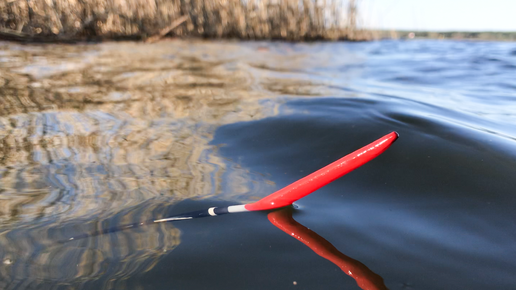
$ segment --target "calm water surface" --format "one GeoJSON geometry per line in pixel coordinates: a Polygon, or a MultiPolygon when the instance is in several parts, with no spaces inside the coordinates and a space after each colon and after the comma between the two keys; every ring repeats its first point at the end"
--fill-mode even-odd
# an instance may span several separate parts
{"type": "Polygon", "coordinates": [[[111,43],[84,45],[23,45],[0,42],[0,289],[516,289],[516,77],[516,44],[489,42],[390,41],[367,43],[317,43],[313,44],[214,42],[172,40],[150,45],[135,43],[111,43]],[[297,202],[294,209],[223,216],[150,226],[63,243],[67,237],[137,221],[160,218],[187,211],[254,201],[394,130],[400,133],[400,139],[380,157],[326,187],[297,202]]]}

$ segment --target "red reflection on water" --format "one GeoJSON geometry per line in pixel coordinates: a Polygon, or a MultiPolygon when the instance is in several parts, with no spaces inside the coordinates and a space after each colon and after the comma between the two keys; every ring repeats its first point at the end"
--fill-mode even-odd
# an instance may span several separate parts
{"type": "Polygon", "coordinates": [[[342,253],[329,242],[316,233],[295,221],[292,216],[292,208],[286,208],[269,213],[268,218],[271,223],[289,235],[302,242],[320,256],[330,261],[339,267],[345,273],[355,279],[359,287],[365,290],[378,290],[389,289],[384,285],[383,278],[373,272],[362,263],[347,256],[342,253]]]}

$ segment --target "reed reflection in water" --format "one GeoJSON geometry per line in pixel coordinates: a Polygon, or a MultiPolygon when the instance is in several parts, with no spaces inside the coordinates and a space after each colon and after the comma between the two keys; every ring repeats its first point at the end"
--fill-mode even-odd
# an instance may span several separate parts
{"type": "Polygon", "coordinates": [[[324,93],[324,85],[290,73],[284,67],[292,69],[305,67],[306,55],[290,51],[288,57],[255,45],[247,47],[224,43],[171,41],[149,45],[129,43],[112,43],[70,46],[65,45],[35,46],[0,43],[0,256],[0,286],[24,289],[37,285],[63,285],[94,282],[104,288],[115,287],[134,272],[151,269],[163,254],[173,249],[180,241],[180,232],[168,224],[86,240],[70,245],[57,245],[55,241],[82,232],[89,232],[118,224],[163,217],[171,206],[184,199],[216,198],[246,202],[272,192],[274,186],[265,176],[242,169],[234,161],[221,159],[217,154],[217,147],[209,144],[215,129],[222,124],[259,119],[276,114],[280,102],[269,99],[285,94],[315,95],[324,93]]]}

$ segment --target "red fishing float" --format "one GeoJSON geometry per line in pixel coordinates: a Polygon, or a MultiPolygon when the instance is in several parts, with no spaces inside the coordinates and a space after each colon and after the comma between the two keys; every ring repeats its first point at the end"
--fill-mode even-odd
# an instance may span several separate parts
{"type": "Polygon", "coordinates": [[[377,140],[351,153],[305,177],[253,203],[242,205],[236,205],[225,207],[212,207],[208,209],[185,213],[161,219],[124,225],[113,228],[103,230],[90,234],[86,234],[69,238],[71,240],[109,233],[131,228],[137,227],[148,224],[175,221],[185,220],[202,217],[214,216],[231,213],[254,211],[269,210],[291,205],[294,202],[313,192],[337,179],[370,161],[385,151],[398,137],[397,132],[392,132],[377,140]]]}
{"type": "Polygon", "coordinates": [[[281,189],[257,202],[245,205],[245,209],[251,211],[272,209],[287,206],[326,185],[370,161],[385,151],[398,137],[397,132],[393,132],[357,150],[305,177],[281,189]]]}

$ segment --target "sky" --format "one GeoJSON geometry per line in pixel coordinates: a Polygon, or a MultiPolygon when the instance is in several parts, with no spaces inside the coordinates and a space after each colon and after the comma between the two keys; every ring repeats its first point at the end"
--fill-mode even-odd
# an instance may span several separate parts
{"type": "Polygon", "coordinates": [[[363,27],[379,29],[413,30],[448,31],[512,31],[516,32],[516,0],[401,0],[356,0],[358,5],[359,13],[359,25],[363,27]]]}

